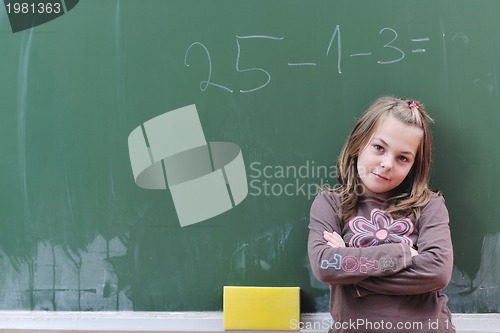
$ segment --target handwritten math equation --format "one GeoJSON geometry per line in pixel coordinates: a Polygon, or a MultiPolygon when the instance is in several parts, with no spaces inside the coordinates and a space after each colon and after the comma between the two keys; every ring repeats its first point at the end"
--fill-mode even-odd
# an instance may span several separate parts
{"type": "MultiPolygon", "coordinates": [[[[264,88],[271,82],[271,72],[267,69],[259,67],[242,68],[240,61],[242,53],[242,45],[245,40],[256,39],[260,39],[273,40],[278,42],[283,41],[286,37],[262,35],[252,35],[240,36],[236,35],[236,41],[237,51],[235,59],[235,71],[239,73],[257,72],[261,73],[262,79],[256,86],[245,89],[239,89],[239,93],[251,93],[264,88]]],[[[189,56],[197,49],[205,54],[208,63],[206,76],[199,84],[200,90],[204,91],[210,86],[224,90],[233,94],[234,89],[215,81],[212,77],[213,71],[211,55],[207,46],[200,42],[193,42],[187,49],[184,56],[184,65],[190,68],[189,56]]],[[[396,30],[388,27],[384,27],[379,32],[383,44],[383,48],[389,49],[392,56],[388,58],[376,60],[377,64],[382,65],[390,65],[402,61],[405,57],[407,52],[400,48],[398,41],[399,36],[396,30]]],[[[334,29],[326,50],[326,57],[332,57],[331,53],[335,53],[336,48],[337,70],[338,74],[342,74],[342,53],[341,32],[340,25],[336,25],[334,29]]],[[[422,54],[426,53],[425,44],[430,41],[430,37],[416,37],[409,39],[415,47],[410,49],[413,54],[422,54]]],[[[317,62],[288,62],[287,66],[291,67],[318,66],[317,62]]],[[[373,52],[350,53],[349,57],[353,58],[364,57],[374,57],[373,52]]]]}

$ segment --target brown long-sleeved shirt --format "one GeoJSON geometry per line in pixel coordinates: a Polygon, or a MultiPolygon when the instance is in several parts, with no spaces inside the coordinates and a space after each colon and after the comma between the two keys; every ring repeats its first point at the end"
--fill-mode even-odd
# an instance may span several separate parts
{"type": "Polygon", "coordinates": [[[455,332],[447,304],[447,298],[442,292],[450,280],[453,261],[453,254],[450,234],[448,213],[442,196],[432,192],[430,203],[422,208],[419,222],[416,226],[413,214],[405,218],[395,220],[383,210],[387,208],[384,202],[372,197],[361,197],[357,215],[345,224],[338,217],[339,202],[338,193],[330,191],[322,191],[315,199],[311,208],[308,248],[311,269],[318,280],[330,285],[330,309],[333,320],[328,326],[330,332],[434,332],[455,332]],[[333,248],[326,244],[322,234],[325,230],[329,232],[336,232],[343,237],[347,247],[333,248]],[[412,258],[410,246],[418,250],[418,255],[412,258]]]}

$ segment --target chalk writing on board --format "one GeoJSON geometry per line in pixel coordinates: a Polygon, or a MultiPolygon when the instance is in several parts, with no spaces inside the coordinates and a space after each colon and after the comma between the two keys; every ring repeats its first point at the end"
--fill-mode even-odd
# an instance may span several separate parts
{"type": "MultiPolygon", "coordinates": [[[[243,54],[241,45],[242,40],[255,39],[264,39],[276,41],[283,41],[286,37],[281,37],[266,35],[254,35],[240,36],[236,35],[236,49],[235,69],[237,73],[256,72],[262,73],[262,80],[256,86],[237,90],[241,93],[249,93],[257,91],[264,88],[271,83],[272,76],[270,70],[258,67],[241,68],[240,60],[243,54]]],[[[383,49],[389,49],[392,54],[385,59],[377,59],[376,63],[380,65],[390,65],[404,60],[406,56],[406,52],[399,46],[398,42],[399,36],[396,30],[388,27],[383,27],[379,32],[383,49]]],[[[216,87],[232,93],[235,90],[226,86],[212,82],[212,61],[209,50],[202,42],[193,42],[187,49],[184,56],[184,65],[190,67],[187,56],[191,53],[194,46],[199,46],[204,50],[208,63],[208,72],[205,80],[200,81],[200,90],[205,91],[210,86],[216,87]]],[[[340,25],[336,25],[329,41],[326,51],[326,58],[330,57],[331,50],[336,48],[337,52],[337,70],[338,74],[342,74],[342,53],[341,30],[340,25]]],[[[318,62],[308,61],[302,62],[286,62],[287,67],[293,68],[310,66],[309,67],[317,66],[318,62]]],[[[369,57],[375,55],[370,51],[364,51],[350,54],[350,58],[363,57],[369,57]]],[[[411,42],[419,46],[422,44],[430,41],[429,37],[410,38],[411,42]]],[[[412,48],[411,52],[415,54],[422,54],[426,52],[426,49],[422,47],[412,48]]]]}
{"type": "MultiPolygon", "coordinates": [[[[422,38],[415,38],[410,40],[413,42],[419,43],[422,42],[426,42],[430,41],[430,38],[426,37],[422,38]]],[[[417,48],[419,49],[412,49],[412,53],[421,53],[426,52],[426,49],[422,48],[417,48]]]]}
{"type": "Polygon", "coordinates": [[[250,89],[244,90],[240,90],[241,93],[247,93],[255,91],[263,88],[268,85],[271,79],[271,75],[265,69],[259,68],[254,68],[240,69],[240,56],[241,52],[240,39],[252,39],[259,38],[275,40],[283,40],[283,37],[277,37],[261,35],[256,35],[254,36],[236,36],[237,49],[236,70],[237,72],[260,71],[266,74],[267,79],[265,83],[257,87],[250,89]]]}
{"type": "Polygon", "coordinates": [[[338,35],[337,40],[337,57],[338,55],[337,62],[337,70],[340,75],[341,73],[341,38],[340,27],[341,26],[337,25],[334,30],[333,34],[329,43],[326,54],[328,56],[330,52],[331,47],[334,41],[336,36],[338,35]]]}
{"type": "Polygon", "coordinates": [[[209,85],[212,85],[230,92],[234,92],[232,90],[222,85],[211,82],[212,64],[210,54],[206,46],[201,43],[197,42],[190,44],[185,54],[184,63],[187,67],[191,66],[187,63],[187,56],[192,47],[198,45],[202,47],[206,54],[208,59],[208,71],[207,80],[201,81],[200,84],[200,89],[201,91],[205,91],[209,85]]]}

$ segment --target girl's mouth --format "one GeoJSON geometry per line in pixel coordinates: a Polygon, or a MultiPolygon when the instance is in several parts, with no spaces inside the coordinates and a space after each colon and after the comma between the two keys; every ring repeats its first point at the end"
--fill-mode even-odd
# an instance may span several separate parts
{"type": "Polygon", "coordinates": [[[389,180],[389,179],[376,173],[373,173],[376,177],[384,180],[389,180]]]}

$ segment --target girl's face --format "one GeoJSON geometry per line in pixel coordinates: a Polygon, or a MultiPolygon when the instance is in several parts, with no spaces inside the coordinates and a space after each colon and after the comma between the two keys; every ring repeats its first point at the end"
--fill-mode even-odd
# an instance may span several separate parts
{"type": "Polygon", "coordinates": [[[423,135],[422,130],[414,126],[407,125],[391,116],[389,116],[379,123],[376,128],[366,147],[362,150],[358,157],[357,168],[363,187],[365,195],[378,197],[382,199],[386,199],[390,197],[390,191],[400,185],[409,173],[415,161],[417,150],[422,139],[423,135]]]}

